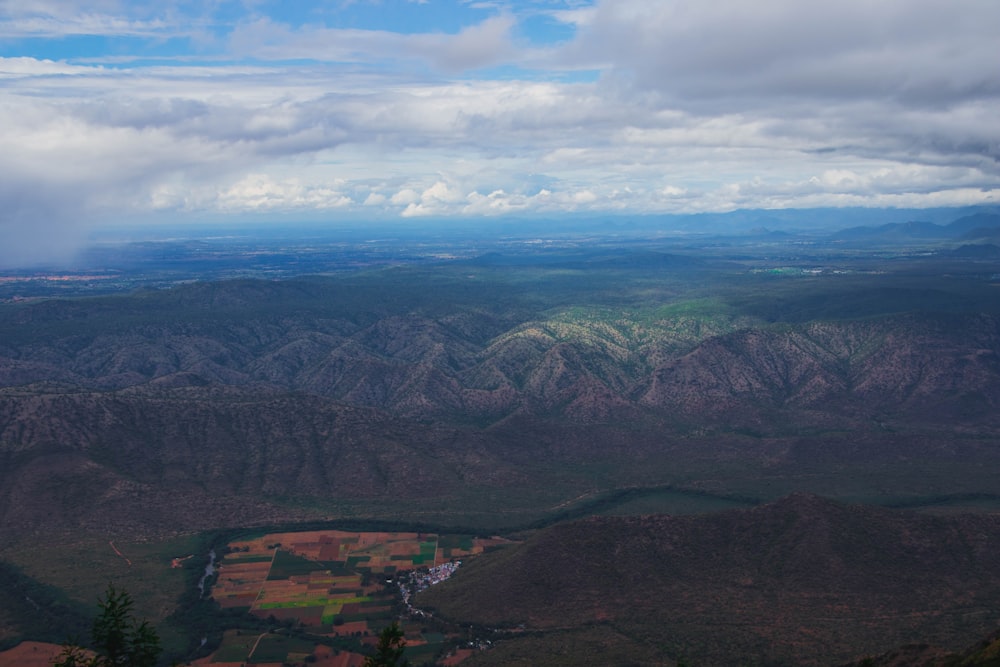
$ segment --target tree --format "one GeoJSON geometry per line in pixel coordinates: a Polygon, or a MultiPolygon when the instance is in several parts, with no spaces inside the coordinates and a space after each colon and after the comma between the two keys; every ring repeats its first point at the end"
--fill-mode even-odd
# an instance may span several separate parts
{"type": "Polygon", "coordinates": [[[410,663],[402,658],[406,643],[403,632],[396,621],[394,621],[380,633],[379,640],[376,646],[376,652],[374,656],[366,656],[363,667],[405,667],[410,663]]]}
{"type": "Polygon", "coordinates": [[[132,616],[133,601],[127,591],[118,591],[113,584],[109,584],[104,599],[97,602],[100,610],[92,626],[91,635],[95,655],[90,656],[78,646],[66,645],[54,667],[154,667],[161,651],[159,638],[155,630],[147,621],[137,622],[132,616]]]}

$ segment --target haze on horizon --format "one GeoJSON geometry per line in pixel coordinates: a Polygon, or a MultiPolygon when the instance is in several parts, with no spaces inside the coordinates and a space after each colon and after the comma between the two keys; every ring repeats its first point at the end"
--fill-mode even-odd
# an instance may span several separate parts
{"type": "Polygon", "coordinates": [[[0,265],[17,266],[73,252],[93,226],[187,221],[238,224],[247,220],[394,221],[416,225],[427,218],[480,218],[484,225],[508,215],[550,218],[580,213],[616,215],[817,207],[938,207],[997,204],[1000,181],[1000,79],[995,38],[1000,5],[992,0],[843,2],[627,0],[441,0],[241,1],[0,0],[0,240],[0,265]]]}

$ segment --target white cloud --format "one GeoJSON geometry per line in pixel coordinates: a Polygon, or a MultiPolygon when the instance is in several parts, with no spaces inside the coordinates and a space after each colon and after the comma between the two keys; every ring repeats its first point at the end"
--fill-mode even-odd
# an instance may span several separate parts
{"type": "Polygon", "coordinates": [[[454,205],[464,200],[465,196],[458,192],[454,186],[450,186],[445,182],[440,180],[424,190],[416,199],[416,193],[410,190],[406,199],[397,196],[392,199],[394,204],[406,202],[406,206],[400,214],[404,217],[411,217],[454,214],[454,205]]]}
{"type": "Polygon", "coordinates": [[[420,195],[412,189],[407,188],[400,191],[393,195],[390,200],[393,205],[412,205],[420,201],[420,195]]]}
{"type": "Polygon", "coordinates": [[[497,15],[453,34],[438,32],[403,34],[386,31],[336,28],[315,24],[295,28],[261,17],[238,24],[228,37],[229,47],[235,54],[257,58],[284,60],[295,58],[322,61],[363,63],[367,65],[392,61],[397,68],[413,67],[411,62],[415,57],[447,72],[460,72],[496,64],[517,55],[509,34],[517,21],[510,15],[497,15]]]}
{"type": "Polygon", "coordinates": [[[379,216],[545,214],[580,211],[685,212],[741,207],[947,205],[995,202],[1000,180],[1000,81],[993,31],[1000,22],[1000,4],[987,0],[802,3],[797,0],[603,1],[590,5],[530,6],[574,27],[576,37],[548,51],[518,42],[524,9],[513,3],[454,32],[401,33],[315,23],[286,25],[257,5],[233,26],[212,25],[208,4],[193,18],[175,4],[41,0],[29,4],[0,0],[0,35],[14,35],[0,64],[4,92],[0,107],[0,246],[20,248],[7,256],[30,255],[27,229],[63,240],[83,222],[169,210],[234,216],[250,211],[379,216]],[[153,47],[172,35],[189,50],[145,64],[142,52],[103,52],[65,61],[15,54],[19,38],[61,34],[117,35],[153,47]],[[191,35],[210,26],[220,34],[208,37],[213,57],[200,55],[191,35]],[[504,79],[486,79],[481,67],[507,67],[504,79]],[[587,68],[601,71],[599,80],[574,77],[587,68]]]}
{"type": "MultiPolygon", "coordinates": [[[[146,6],[139,2],[125,3],[112,0],[95,0],[84,2],[73,0],[60,1],[38,0],[31,2],[8,1],[0,2],[0,37],[15,39],[26,37],[57,38],[80,35],[90,35],[161,38],[173,34],[190,34],[191,28],[182,26],[184,22],[172,23],[162,15],[162,5],[146,6]]],[[[187,26],[194,22],[193,17],[188,17],[187,26]]]]}
{"type": "Polygon", "coordinates": [[[882,98],[927,98],[932,101],[997,93],[998,79],[989,53],[995,53],[993,28],[1000,20],[1000,6],[989,0],[959,0],[945,4],[931,0],[884,0],[875,4],[864,0],[844,0],[834,3],[806,3],[795,0],[766,0],[750,3],[741,0],[679,1],[652,3],[641,0],[615,0],[598,3],[596,15],[572,48],[579,58],[589,58],[635,74],[641,86],[661,92],[677,104],[708,99],[755,101],[769,105],[779,101],[774,95],[813,96],[831,99],[882,98]]]}
{"type": "Polygon", "coordinates": [[[0,78],[29,77],[94,73],[95,69],[85,67],[69,65],[64,62],[57,62],[50,60],[39,60],[27,57],[20,57],[6,58],[0,57],[0,78]]]}
{"type": "Polygon", "coordinates": [[[351,205],[353,201],[338,188],[322,184],[304,184],[297,178],[278,180],[264,174],[251,174],[218,193],[215,206],[224,211],[251,211],[274,210],[284,211],[303,208],[314,210],[334,209],[351,205]]]}
{"type": "Polygon", "coordinates": [[[515,54],[515,50],[511,40],[510,33],[516,20],[510,15],[501,15],[487,19],[483,22],[465,29],[454,35],[421,35],[413,39],[407,49],[425,57],[438,67],[448,72],[459,72],[494,65],[515,54]]]}

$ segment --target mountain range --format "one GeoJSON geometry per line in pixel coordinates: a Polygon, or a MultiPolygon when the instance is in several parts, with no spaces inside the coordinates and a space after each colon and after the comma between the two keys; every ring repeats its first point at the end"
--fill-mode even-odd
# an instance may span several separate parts
{"type": "MultiPolygon", "coordinates": [[[[833,471],[894,456],[921,465],[969,465],[958,493],[988,492],[974,471],[995,463],[994,439],[1000,423],[1000,310],[990,285],[942,280],[926,287],[905,276],[853,275],[787,280],[736,272],[731,264],[647,254],[564,258],[550,265],[486,267],[481,262],[435,271],[401,269],[347,278],[214,282],[115,296],[6,305],[0,325],[0,495],[0,524],[11,531],[54,520],[174,530],[199,513],[182,511],[177,490],[195,507],[213,506],[236,522],[304,516],[291,498],[449,497],[491,487],[502,495],[545,478],[577,476],[551,488],[570,497],[599,488],[686,480],[692,488],[714,490],[720,460],[743,465],[747,477],[795,477],[817,464],[833,471]],[[114,507],[141,496],[144,510],[132,519],[114,507]],[[702,295],[701,281],[716,281],[712,297],[702,295]],[[682,474],[663,478],[663,469],[680,464],[682,474]],[[594,468],[588,473],[566,472],[582,464],[594,468]],[[50,489],[49,475],[63,481],[50,489]]],[[[763,497],[793,489],[783,482],[774,489],[737,488],[763,497]]],[[[910,492],[936,494],[937,481],[910,492]]]]}

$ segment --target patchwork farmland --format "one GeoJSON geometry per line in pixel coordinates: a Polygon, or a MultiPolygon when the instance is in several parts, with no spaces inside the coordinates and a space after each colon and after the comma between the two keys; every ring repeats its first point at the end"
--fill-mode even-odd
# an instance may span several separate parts
{"type": "MultiPolygon", "coordinates": [[[[362,664],[365,646],[374,646],[382,629],[402,614],[404,607],[396,577],[400,573],[426,570],[441,571],[440,566],[480,555],[484,550],[505,543],[506,539],[409,532],[357,532],[327,530],[306,532],[272,533],[253,539],[229,543],[220,563],[212,595],[221,608],[235,613],[243,611],[262,619],[268,619],[285,631],[254,636],[228,631],[218,652],[198,664],[225,665],[253,664],[264,665],[301,662],[342,667],[362,664]],[[290,629],[300,630],[299,637],[291,637],[290,629]],[[321,642],[305,640],[303,636],[319,638],[321,642]]],[[[421,664],[439,659],[455,645],[458,636],[421,617],[418,622],[402,620],[410,664],[421,664]]]]}

